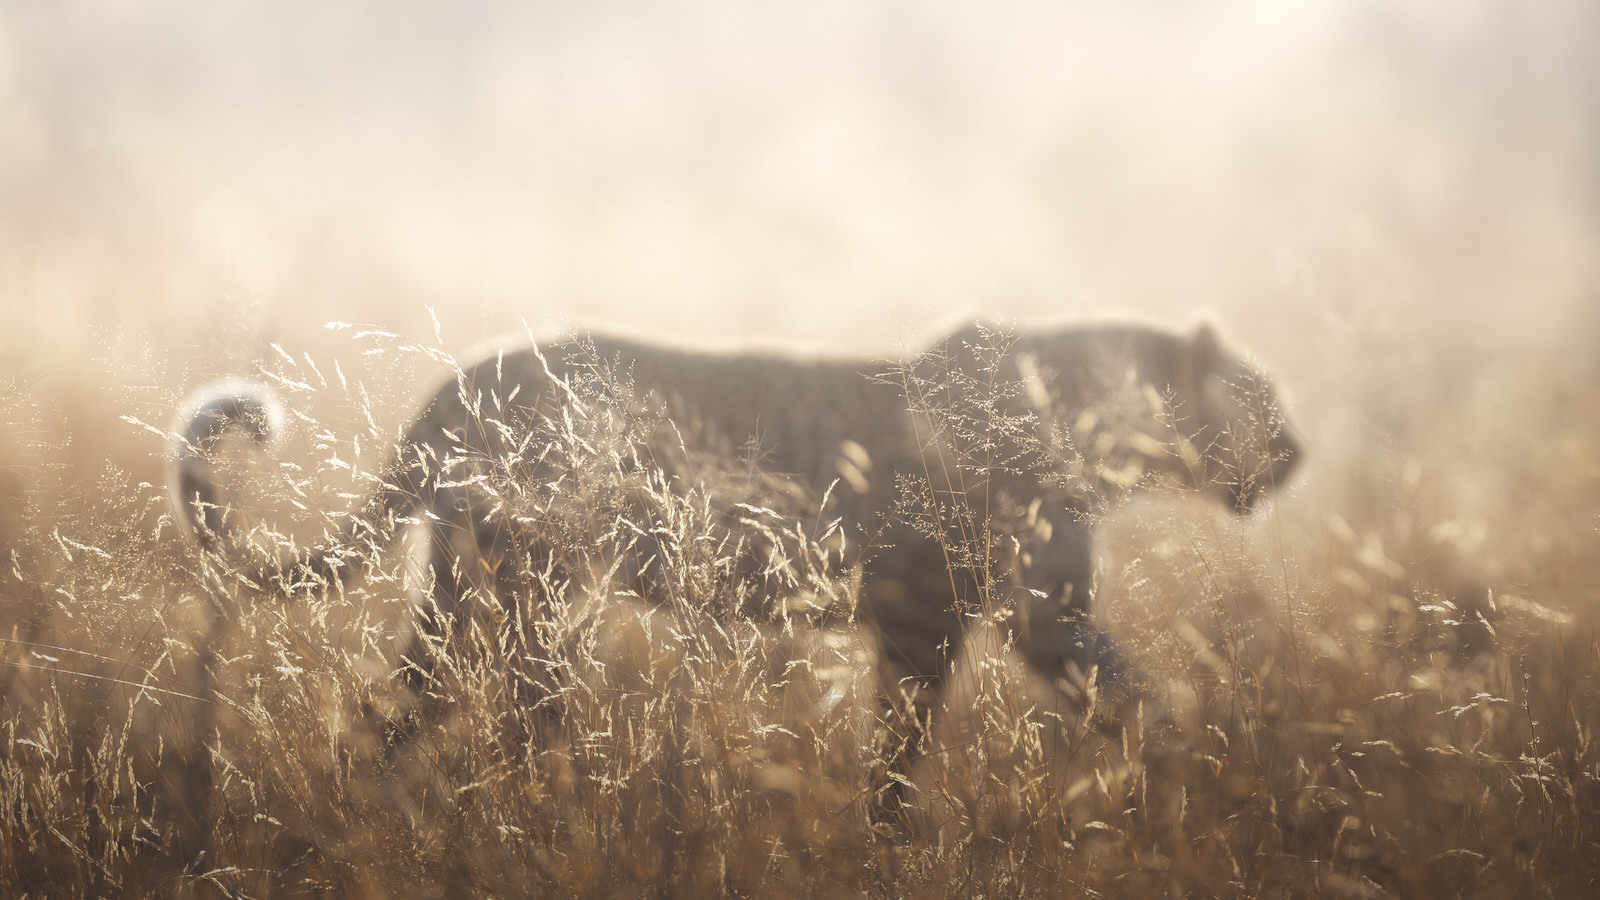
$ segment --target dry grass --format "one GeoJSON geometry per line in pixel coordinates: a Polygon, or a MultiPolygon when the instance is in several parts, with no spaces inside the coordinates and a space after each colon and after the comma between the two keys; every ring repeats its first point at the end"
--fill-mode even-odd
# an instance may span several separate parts
{"type": "MultiPolygon", "coordinates": [[[[539,477],[566,485],[559,508],[516,467],[479,466],[464,474],[475,510],[495,509],[523,541],[514,610],[475,592],[482,614],[462,620],[422,698],[391,674],[406,638],[416,574],[403,544],[369,551],[373,575],[344,588],[305,591],[291,604],[219,558],[200,556],[161,513],[163,491],[111,470],[85,482],[34,467],[6,488],[0,589],[5,636],[0,686],[0,889],[8,896],[1019,896],[1592,896],[1600,887],[1600,643],[1596,639],[1599,421],[1498,434],[1497,475],[1517,484],[1519,501],[1482,520],[1451,513],[1448,487],[1428,477],[1428,441],[1401,434],[1391,457],[1350,460],[1345,485],[1242,524],[1184,497],[1145,501],[1108,523],[1100,601],[1153,687],[1150,698],[1102,730],[1006,651],[993,627],[979,623],[966,643],[932,750],[912,771],[914,804],[898,829],[871,824],[881,730],[870,647],[851,616],[851,585],[831,572],[823,506],[760,481],[680,492],[631,456],[643,426],[603,415],[625,386],[597,375],[539,477]],[[642,546],[665,564],[637,572],[642,546]],[[805,615],[772,612],[803,596],[805,615]]],[[[356,438],[347,419],[298,422],[289,465],[250,463],[252,541],[312,536],[339,520],[329,494],[359,492],[387,435],[376,424],[356,438]]],[[[358,410],[374,402],[358,387],[284,363],[279,384],[358,410]]],[[[15,433],[38,415],[16,389],[2,396],[15,433]]],[[[716,485],[716,465],[679,459],[716,485]]]]}

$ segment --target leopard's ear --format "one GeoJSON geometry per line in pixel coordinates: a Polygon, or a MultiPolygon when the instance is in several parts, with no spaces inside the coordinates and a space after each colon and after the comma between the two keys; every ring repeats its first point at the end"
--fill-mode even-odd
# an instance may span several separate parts
{"type": "Polygon", "coordinates": [[[1214,372],[1225,353],[1222,339],[1217,328],[1210,319],[1202,319],[1193,329],[1189,342],[1189,351],[1191,363],[1196,372],[1214,372]]]}

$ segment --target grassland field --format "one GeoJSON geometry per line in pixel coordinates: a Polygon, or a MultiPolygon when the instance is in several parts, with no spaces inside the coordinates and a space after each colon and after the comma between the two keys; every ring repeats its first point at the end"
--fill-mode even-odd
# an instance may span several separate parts
{"type": "Polygon", "coordinates": [[[1189,494],[1147,495],[1102,523],[1098,608],[1152,685],[1149,699],[1102,728],[1008,652],[994,628],[976,623],[961,649],[943,715],[893,824],[874,815],[885,726],[872,673],[872,641],[849,614],[757,622],[705,613],[726,568],[702,550],[714,527],[685,508],[672,522],[694,595],[660,606],[575,590],[528,634],[559,666],[559,690],[531,710],[513,641],[486,619],[426,697],[417,698],[391,673],[410,624],[415,571],[402,546],[374,552],[370,577],[287,601],[191,543],[168,513],[162,441],[185,390],[233,365],[278,383],[296,414],[279,457],[238,454],[243,508],[262,540],[311,541],[348,511],[431,372],[427,343],[345,332],[321,339],[366,368],[281,343],[253,356],[140,368],[138,347],[103,345],[106,357],[141,376],[86,393],[76,409],[51,384],[8,373],[0,403],[8,434],[0,518],[0,890],[9,896],[247,896],[1588,897],[1600,890],[1600,415],[1594,372],[1536,351],[1479,363],[1473,379],[1395,382],[1378,357],[1362,377],[1305,378],[1290,413],[1308,435],[1306,466],[1260,516],[1236,521],[1189,494]],[[1349,404],[1318,403],[1336,382],[1349,404]],[[408,739],[394,741],[394,722],[413,722],[408,739]]]}

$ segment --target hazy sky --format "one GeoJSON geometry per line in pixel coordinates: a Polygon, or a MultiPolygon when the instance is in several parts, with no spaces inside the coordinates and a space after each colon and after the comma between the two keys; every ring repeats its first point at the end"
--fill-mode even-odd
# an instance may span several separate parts
{"type": "Polygon", "coordinates": [[[1247,336],[1324,327],[1328,320],[1461,318],[1464,328],[1571,313],[1594,300],[1600,8],[1585,0],[1277,0],[960,3],[930,0],[487,2],[50,2],[0,1],[0,301],[11,320],[48,333],[108,322],[155,331],[241,317],[269,333],[335,318],[420,327],[431,304],[462,338],[515,324],[605,323],[683,339],[706,335],[882,349],[960,313],[1066,317],[1135,312],[1182,320],[1211,307],[1247,336]]]}

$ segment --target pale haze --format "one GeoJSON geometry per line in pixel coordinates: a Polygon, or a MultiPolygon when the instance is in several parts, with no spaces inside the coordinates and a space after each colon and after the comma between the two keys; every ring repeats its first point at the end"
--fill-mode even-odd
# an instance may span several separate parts
{"type": "Polygon", "coordinates": [[[111,360],[109,376],[178,391],[270,352],[347,354],[320,326],[330,320],[376,324],[419,339],[432,336],[431,308],[452,352],[498,334],[597,327],[668,339],[894,355],[955,321],[980,315],[1028,322],[1135,316],[1181,325],[1209,315],[1311,397],[1349,379],[1341,369],[1369,356],[1423,378],[1468,347],[1568,347],[1594,354],[1600,73],[1591,49],[1600,16],[1588,2],[1055,2],[985,5],[942,2],[657,3],[610,0],[590,3],[0,3],[0,296],[8,377],[75,397],[91,360],[111,360]]]}

